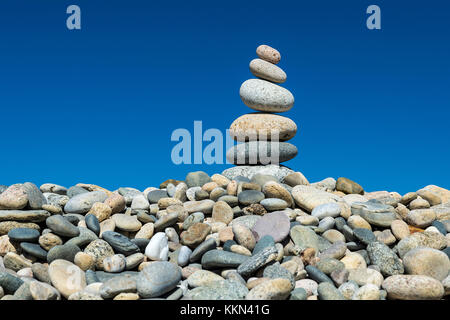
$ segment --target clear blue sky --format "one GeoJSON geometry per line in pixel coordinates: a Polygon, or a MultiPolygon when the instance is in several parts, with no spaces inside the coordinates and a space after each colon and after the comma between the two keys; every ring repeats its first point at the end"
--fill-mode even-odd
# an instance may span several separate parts
{"type": "Polygon", "coordinates": [[[0,185],[31,181],[37,184],[49,182],[70,186],[78,182],[93,183],[112,189],[122,186],[131,186],[143,189],[170,178],[183,179],[188,171],[203,170],[213,175],[232,165],[173,165],[169,154],[176,143],[170,141],[171,132],[177,128],[193,129],[193,120],[202,120],[204,129],[213,128],[226,129],[236,117],[251,111],[239,99],[240,84],[252,76],[248,69],[249,61],[256,57],[255,50],[259,44],[270,44],[282,53],[280,65],[289,77],[284,86],[294,94],[297,103],[286,115],[297,123],[299,131],[291,142],[299,148],[299,155],[285,165],[305,174],[310,181],[342,176],[355,180],[368,190],[414,191],[428,184],[450,188],[450,3],[446,1],[319,0],[315,1],[226,1],[70,0],[1,0],[0,5],[0,185]],[[371,4],[380,5],[382,13],[382,30],[371,31],[365,27],[366,7],[371,4]],[[66,7],[71,4],[80,5],[82,12],[82,31],[69,31],[66,27],[66,7]]]}

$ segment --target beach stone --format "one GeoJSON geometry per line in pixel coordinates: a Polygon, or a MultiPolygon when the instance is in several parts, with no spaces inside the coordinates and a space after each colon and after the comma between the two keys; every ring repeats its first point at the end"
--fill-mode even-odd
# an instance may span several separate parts
{"type": "Polygon", "coordinates": [[[322,237],[329,241],[331,243],[339,242],[341,241],[345,242],[345,237],[342,233],[337,230],[333,229],[332,229],[325,231],[322,235],[322,237]]]}
{"type": "Polygon", "coordinates": [[[382,288],[387,291],[387,296],[389,299],[408,300],[434,300],[441,299],[444,294],[444,289],[442,283],[431,277],[423,275],[394,275],[387,278],[383,281],[382,288]]]}
{"type": "Polygon", "coordinates": [[[201,212],[205,214],[209,214],[212,213],[212,210],[215,203],[214,201],[209,199],[204,199],[206,200],[194,201],[188,201],[184,203],[183,204],[184,208],[188,211],[189,214],[197,212],[201,212]]]}
{"type": "Polygon", "coordinates": [[[347,223],[352,229],[361,228],[372,230],[372,228],[370,224],[364,219],[361,216],[357,215],[353,215],[348,218],[347,223]]]}
{"type": "Polygon", "coordinates": [[[340,285],[338,289],[341,294],[348,300],[351,300],[356,291],[360,288],[359,287],[354,281],[349,281],[340,285]]]}
{"type": "Polygon", "coordinates": [[[186,266],[189,262],[190,255],[192,254],[192,250],[188,247],[186,246],[182,246],[179,251],[177,259],[177,264],[182,267],[186,266]]]}
{"type": "Polygon", "coordinates": [[[145,194],[139,194],[134,197],[131,204],[131,209],[134,210],[149,210],[149,206],[150,206],[149,202],[144,195],[145,194]]]}
{"type": "Polygon", "coordinates": [[[255,272],[260,268],[272,261],[276,259],[278,252],[276,245],[272,247],[266,247],[243,262],[238,266],[237,271],[240,275],[245,277],[251,275],[255,272]]]}
{"type": "Polygon", "coordinates": [[[417,209],[415,210],[411,210],[408,214],[406,218],[406,222],[407,222],[411,225],[421,228],[425,228],[431,225],[431,224],[436,218],[436,214],[434,210],[432,209],[417,209]]]}
{"type": "Polygon", "coordinates": [[[409,236],[410,235],[410,231],[408,227],[408,224],[406,223],[402,220],[394,220],[391,225],[391,229],[393,234],[396,238],[396,239],[401,240],[409,236]]]}
{"type": "Polygon", "coordinates": [[[0,210],[0,221],[6,221],[29,222],[33,222],[38,223],[46,220],[47,217],[49,217],[49,212],[45,210],[0,210]]]}
{"type": "Polygon", "coordinates": [[[165,233],[163,232],[158,232],[152,237],[145,250],[145,255],[149,258],[153,260],[167,260],[169,251],[168,243],[168,239],[165,233]]]}
{"type": "Polygon", "coordinates": [[[282,278],[288,279],[290,281],[293,288],[295,287],[295,281],[293,273],[281,266],[279,262],[276,262],[276,263],[269,265],[265,267],[263,273],[263,277],[271,279],[282,278]]]}
{"type": "Polygon", "coordinates": [[[5,268],[13,270],[17,272],[21,269],[25,268],[29,268],[32,266],[32,262],[28,259],[13,252],[8,252],[3,258],[3,263],[5,268]]]}
{"type": "Polygon", "coordinates": [[[430,207],[430,204],[424,199],[419,196],[418,197],[409,203],[409,208],[410,210],[421,209],[426,209],[430,207]]]}
{"type": "Polygon", "coordinates": [[[341,293],[332,283],[328,282],[323,282],[318,285],[318,296],[320,300],[345,300],[344,296],[341,293]]]}
{"type": "Polygon", "coordinates": [[[267,199],[263,199],[260,203],[267,211],[277,211],[286,209],[288,207],[288,203],[285,201],[281,199],[275,198],[265,198],[267,199]]]}
{"type": "Polygon", "coordinates": [[[271,279],[263,282],[252,289],[251,289],[246,297],[246,300],[284,300],[288,298],[292,289],[293,289],[291,282],[287,279],[281,278],[276,279],[271,279]]]}
{"type": "Polygon", "coordinates": [[[225,280],[222,277],[210,271],[206,270],[198,270],[188,277],[187,279],[189,286],[193,287],[193,288],[201,286],[205,286],[217,281],[225,280]]]}
{"type": "Polygon", "coordinates": [[[309,182],[305,176],[300,172],[293,172],[284,177],[285,178],[281,181],[284,183],[292,187],[294,187],[298,185],[307,185],[310,183],[309,182]]]}
{"type": "Polygon", "coordinates": [[[289,207],[293,205],[294,201],[291,195],[288,190],[278,183],[273,181],[268,181],[270,182],[265,183],[263,187],[263,191],[266,197],[269,198],[276,198],[281,199],[287,202],[288,206],[289,207]]]}
{"type": "Polygon", "coordinates": [[[126,270],[132,270],[145,260],[145,255],[141,253],[136,253],[126,257],[126,270]]]}
{"type": "Polygon", "coordinates": [[[303,185],[296,185],[292,190],[292,195],[297,205],[301,208],[309,212],[312,212],[314,208],[322,204],[338,201],[339,197],[335,195],[315,188],[311,186],[303,185]]]}
{"type": "Polygon", "coordinates": [[[67,188],[64,187],[56,184],[50,183],[44,183],[39,188],[42,193],[53,193],[61,195],[66,195],[67,191],[67,188]]]}
{"type": "Polygon", "coordinates": [[[201,259],[202,256],[207,252],[216,248],[217,247],[216,240],[212,238],[209,238],[196,247],[195,249],[190,256],[189,259],[190,262],[194,262],[201,259]]]}
{"type": "Polygon", "coordinates": [[[97,236],[100,234],[100,224],[98,218],[94,215],[92,214],[88,214],[85,216],[85,220],[87,228],[94,232],[97,236]]]}
{"type": "Polygon", "coordinates": [[[417,191],[417,194],[429,202],[431,206],[439,205],[439,204],[443,203],[450,202],[450,191],[440,187],[433,185],[429,185],[417,191]]]}
{"type": "Polygon", "coordinates": [[[181,279],[181,272],[179,267],[169,262],[157,261],[147,266],[138,274],[136,282],[137,284],[137,291],[140,296],[144,298],[149,298],[158,297],[175,288],[178,283],[181,279]]]}
{"type": "Polygon", "coordinates": [[[363,286],[367,284],[371,284],[375,285],[379,288],[381,286],[384,279],[381,273],[374,269],[370,268],[359,268],[355,269],[350,269],[349,272],[348,279],[349,281],[353,281],[359,285],[359,286],[363,286]]]}
{"type": "Polygon", "coordinates": [[[327,275],[330,275],[333,271],[345,269],[345,265],[340,261],[336,259],[332,258],[323,258],[325,259],[320,259],[316,264],[316,268],[320,270],[322,272],[327,275]]]}
{"type": "Polygon", "coordinates": [[[364,194],[364,190],[363,189],[360,185],[353,181],[347,178],[341,177],[337,179],[336,184],[336,190],[339,191],[343,192],[346,194],[364,194]]]}
{"type": "Polygon", "coordinates": [[[284,83],[287,77],[286,73],[280,68],[271,63],[261,59],[253,59],[250,63],[249,67],[251,72],[255,76],[271,82],[280,83],[284,83]]]}
{"type": "Polygon", "coordinates": [[[335,202],[331,202],[329,203],[325,203],[317,206],[312,210],[311,215],[318,218],[320,220],[326,217],[337,217],[340,215],[341,211],[341,207],[335,202]]]}
{"type": "Polygon", "coordinates": [[[373,232],[370,230],[363,228],[357,228],[353,229],[353,235],[361,242],[366,245],[367,245],[372,242],[377,241],[377,239],[373,232]]]}
{"type": "Polygon", "coordinates": [[[25,182],[22,186],[22,187],[26,194],[27,195],[28,203],[27,207],[36,210],[42,209],[42,206],[47,203],[47,201],[43,194],[35,184],[29,182],[25,182]]]}
{"type": "Polygon", "coordinates": [[[39,237],[39,243],[41,246],[43,248],[48,251],[55,246],[60,245],[63,243],[60,237],[52,233],[46,233],[39,237]]]}
{"type": "Polygon", "coordinates": [[[112,247],[111,247],[109,243],[101,239],[100,239],[92,241],[84,250],[84,253],[91,255],[94,259],[96,268],[103,270],[103,260],[107,257],[114,255],[114,251],[112,247]]]}
{"type": "Polygon", "coordinates": [[[50,249],[47,254],[47,261],[50,263],[58,259],[61,259],[73,262],[76,254],[82,250],[77,246],[72,244],[64,243],[66,244],[54,246],[50,249]]]}
{"type": "Polygon", "coordinates": [[[307,248],[313,248],[317,253],[319,250],[319,240],[317,235],[313,230],[308,227],[302,226],[297,225],[290,229],[290,236],[295,245],[299,246],[300,249],[303,250],[307,248]]]}
{"type": "Polygon", "coordinates": [[[411,250],[406,253],[403,258],[403,264],[405,268],[406,273],[416,275],[424,275],[432,277],[440,281],[444,280],[448,276],[450,269],[450,262],[449,258],[446,254],[441,251],[435,249],[423,247],[419,247],[411,250]]]}
{"type": "Polygon", "coordinates": [[[83,188],[79,186],[71,186],[67,191],[66,195],[70,198],[72,198],[77,195],[80,194],[84,193],[88,193],[89,191],[84,188],[83,188]]]}
{"type": "Polygon", "coordinates": [[[292,291],[291,292],[289,299],[290,300],[306,300],[307,298],[307,293],[305,289],[301,288],[297,288],[292,291]]]}
{"type": "Polygon", "coordinates": [[[396,249],[400,258],[403,258],[406,253],[410,250],[419,247],[427,247],[439,250],[441,250],[447,247],[447,240],[442,234],[434,232],[426,231],[424,232],[416,232],[398,242],[396,249]]]}
{"type": "Polygon", "coordinates": [[[265,80],[259,79],[248,79],[240,86],[240,96],[245,105],[246,105],[252,109],[259,111],[270,112],[284,112],[290,110],[294,104],[294,97],[290,91],[284,88],[265,80]]]}
{"type": "Polygon", "coordinates": [[[232,227],[232,230],[235,238],[238,244],[239,244],[252,251],[255,246],[256,242],[256,240],[251,230],[241,223],[234,223],[232,227]]]}
{"type": "Polygon", "coordinates": [[[26,253],[36,258],[43,260],[47,260],[47,251],[42,248],[39,244],[24,242],[23,241],[20,245],[21,249],[26,253]]]}
{"type": "Polygon", "coordinates": [[[236,268],[249,259],[249,257],[247,256],[227,251],[214,249],[215,250],[210,250],[203,254],[201,260],[201,264],[205,269],[222,268],[236,268]]]}
{"type": "Polygon", "coordinates": [[[120,294],[125,293],[137,293],[137,283],[135,277],[125,275],[121,276],[114,277],[110,279],[105,282],[100,286],[99,293],[103,299],[112,299],[120,294]]]}
{"type": "Polygon", "coordinates": [[[213,221],[220,222],[222,222],[226,224],[229,224],[233,219],[234,214],[232,209],[226,202],[222,201],[218,201],[214,204],[212,212],[212,217],[213,221]]]}
{"type": "Polygon", "coordinates": [[[229,162],[238,165],[257,165],[278,164],[293,159],[298,153],[298,148],[287,142],[266,141],[260,140],[262,141],[251,141],[238,144],[230,148],[226,153],[226,157],[229,162]]]}
{"type": "Polygon", "coordinates": [[[82,253],[81,251],[76,253],[74,258],[73,261],[81,270],[85,271],[93,268],[94,267],[96,262],[93,256],[93,255],[83,252],[82,253]]]}
{"type": "Polygon", "coordinates": [[[271,236],[275,242],[280,242],[284,240],[288,236],[290,228],[290,222],[288,216],[282,211],[275,211],[265,215],[254,224],[252,230],[255,236],[256,241],[258,241],[262,238],[267,235],[271,236]]]}
{"type": "Polygon", "coordinates": [[[212,181],[209,175],[206,173],[202,171],[195,171],[197,172],[192,172],[188,173],[185,179],[185,182],[189,188],[194,187],[201,187],[205,184],[212,181]]]}
{"type": "Polygon", "coordinates": [[[251,113],[243,115],[235,120],[231,125],[229,131],[230,135],[234,140],[241,141],[255,141],[259,139],[262,140],[271,140],[273,135],[274,140],[281,141],[287,141],[294,137],[297,131],[297,125],[290,119],[279,115],[258,113],[251,113]]]}
{"type": "Polygon", "coordinates": [[[117,192],[124,197],[125,201],[127,206],[131,206],[132,202],[135,196],[142,195],[142,194],[140,191],[134,188],[126,187],[122,187],[118,189],[117,192]]]}
{"type": "Polygon", "coordinates": [[[151,239],[154,233],[154,224],[150,222],[145,224],[144,224],[138,232],[136,233],[135,238],[136,239],[151,239]]]}
{"type": "Polygon", "coordinates": [[[75,237],[79,235],[80,233],[79,229],[62,216],[58,215],[54,215],[46,219],[46,223],[47,227],[51,229],[54,233],[60,236],[69,237],[75,237]]]}
{"type": "Polygon", "coordinates": [[[0,195],[0,209],[4,209],[13,210],[22,209],[26,207],[28,203],[28,197],[25,188],[20,184],[14,184],[9,187],[3,192],[0,195]]]}
{"type": "MultiPolygon", "coordinates": [[[[105,203],[98,202],[94,203],[89,211],[89,214],[93,214],[97,218],[100,223],[110,218],[110,217],[113,212],[113,210],[110,205],[109,205],[105,203]]],[[[123,203],[125,203],[125,201],[123,198],[123,203]]],[[[124,207],[125,209],[125,204],[124,207]]]]}
{"type": "Polygon", "coordinates": [[[64,211],[67,213],[74,213],[83,214],[89,212],[95,202],[104,202],[108,197],[106,193],[102,191],[92,191],[94,192],[82,193],[77,195],[73,197],[68,201],[64,207],[64,211]]]}
{"type": "Polygon", "coordinates": [[[30,223],[13,221],[4,221],[0,222],[0,235],[6,235],[12,230],[18,228],[34,229],[38,231],[40,230],[40,226],[38,224],[34,223],[30,223]]]}
{"type": "Polygon", "coordinates": [[[10,240],[10,241],[21,242],[37,242],[39,238],[40,234],[38,230],[30,228],[14,228],[8,232],[8,236],[10,240]]]}
{"type": "Polygon", "coordinates": [[[363,218],[373,226],[388,228],[394,220],[397,220],[395,210],[392,206],[386,205],[376,200],[370,200],[364,203],[360,202],[354,202],[351,207],[352,214],[361,216],[363,218]]]}
{"type": "Polygon", "coordinates": [[[232,280],[221,280],[219,281],[214,281],[204,286],[194,288],[188,292],[185,296],[189,300],[241,300],[245,298],[249,291],[244,285],[236,281],[232,280]]]}
{"type": "Polygon", "coordinates": [[[383,243],[389,246],[393,244],[397,241],[395,237],[392,233],[390,229],[386,229],[377,234],[376,237],[378,241],[383,243]]]}
{"type": "Polygon", "coordinates": [[[77,237],[72,238],[65,243],[75,245],[80,247],[80,248],[85,246],[98,238],[94,232],[86,228],[82,227],[78,227],[78,228],[80,232],[79,236],[77,237]]]}
{"type": "Polygon", "coordinates": [[[372,284],[367,284],[357,289],[352,298],[352,300],[380,300],[380,292],[379,287],[376,286],[372,284]]]}
{"type": "Polygon", "coordinates": [[[259,58],[273,64],[277,64],[281,59],[281,55],[280,55],[279,51],[267,45],[261,45],[257,47],[256,52],[259,58]]]}
{"type": "Polygon", "coordinates": [[[63,297],[68,298],[72,294],[79,291],[83,290],[86,285],[85,276],[84,272],[80,268],[74,264],[65,260],[59,259],[50,263],[48,271],[52,284],[61,294],[63,297]],[[66,281],[70,278],[73,281],[66,281]]]}
{"type": "Polygon", "coordinates": [[[375,241],[368,244],[367,248],[367,252],[372,263],[380,268],[380,272],[385,276],[389,276],[398,274],[402,274],[404,272],[404,268],[402,263],[395,253],[386,245],[377,241],[375,241]]]}
{"type": "Polygon", "coordinates": [[[346,269],[351,270],[349,269],[366,268],[367,264],[364,258],[361,254],[355,252],[351,252],[347,254],[340,260],[340,261],[344,263],[346,269]]]}
{"type": "Polygon", "coordinates": [[[32,296],[33,300],[59,300],[61,299],[60,294],[57,289],[53,287],[47,283],[36,281],[31,281],[29,284],[29,288],[31,296],[32,296]]]}
{"type": "Polygon", "coordinates": [[[42,282],[44,282],[50,284],[51,284],[51,281],[48,272],[48,265],[35,262],[37,263],[33,263],[33,264],[31,267],[33,274],[34,278],[42,282]]]}
{"type": "Polygon", "coordinates": [[[131,255],[131,254],[140,252],[140,250],[138,246],[132,242],[125,236],[119,233],[112,231],[107,231],[102,234],[102,237],[116,252],[121,253],[126,256],[131,255]]]}
{"type": "Polygon", "coordinates": [[[133,232],[137,231],[141,228],[142,224],[140,221],[138,221],[136,216],[132,216],[124,214],[113,214],[111,218],[113,219],[117,228],[126,231],[133,232]]]}
{"type": "Polygon", "coordinates": [[[120,254],[114,254],[116,255],[109,256],[104,259],[103,260],[103,267],[104,271],[114,273],[118,273],[124,271],[126,266],[126,259],[124,255],[120,254]]]}
{"type": "Polygon", "coordinates": [[[181,243],[192,248],[194,248],[204,241],[206,237],[211,231],[211,227],[208,225],[204,223],[195,223],[186,230],[181,236],[181,243]]]}
{"type": "Polygon", "coordinates": [[[187,220],[184,221],[182,226],[184,230],[186,230],[194,224],[203,222],[205,218],[205,215],[201,212],[194,212],[185,219],[187,220]]]}
{"type": "Polygon", "coordinates": [[[94,209],[95,203],[93,206],[90,211],[97,211],[98,215],[96,215],[100,222],[108,218],[112,214],[120,213],[121,212],[125,210],[126,204],[125,198],[121,195],[119,194],[113,193],[102,203],[106,205],[112,210],[108,213],[107,214],[107,209],[105,210],[102,205],[102,208],[99,207],[94,209]],[[104,209],[102,210],[99,209],[104,209]]]}
{"type": "Polygon", "coordinates": [[[5,293],[9,294],[13,294],[24,282],[23,280],[9,273],[4,271],[0,271],[0,287],[2,287],[5,293]]]}

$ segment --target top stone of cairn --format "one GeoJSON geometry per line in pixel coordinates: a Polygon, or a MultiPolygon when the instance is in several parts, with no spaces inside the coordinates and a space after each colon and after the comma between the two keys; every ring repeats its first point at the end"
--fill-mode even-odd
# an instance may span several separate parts
{"type": "Polygon", "coordinates": [[[265,45],[260,45],[256,50],[257,56],[261,59],[269,62],[275,64],[279,63],[281,59],[281,55],[280,52],[273,48],[269,46],[265,45]]]}

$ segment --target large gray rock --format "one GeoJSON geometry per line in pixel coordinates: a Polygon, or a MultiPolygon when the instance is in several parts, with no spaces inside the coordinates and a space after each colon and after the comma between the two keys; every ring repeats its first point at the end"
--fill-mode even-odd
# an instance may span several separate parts
{"type": "Polygon", "coordinates": [[[166,293],[175,288],[178,283],[181,279],[181,272],[179,267],[169,262],[156,261],[144,268],[139,274],[137,278],[137,290],[140,296],[144,298],[149,298],[158,297],[166,293]]]}
{"type": "Polygon", "coordinates": [[[297,148],[292,144],[285,142],[263,141],[251,141],[235,145],[227,151],[226,157],[229,162],[239,165],[243,165],[278,164],[293,159],[298,153],[297,148]]]}
{"type": "Polygon", "coordinates": [[[83,214],[88,212],[92,207],[95,202],[104,202],[108,196],[104,192],[100,191],[92,191],[94,192],[82,193],[77,195],[73,197],[68,201],[64,207],[64,211],[67,213],[74,213],[83,214]]]}

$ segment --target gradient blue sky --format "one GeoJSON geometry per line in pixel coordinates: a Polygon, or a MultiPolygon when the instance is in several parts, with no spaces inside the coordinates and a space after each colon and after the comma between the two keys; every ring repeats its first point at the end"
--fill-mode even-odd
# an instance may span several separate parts
{"type": "Polygon", "coordinates": [[[242,82],[251,77],[248,66],[259,44],[270,44],[282,53],[280,65],[289,76],[284,86],[297,98],[294,107],[285,114],[299,125],[299,133],[290,141],[298,147],[300,155],[285,164],[295,170],[303,172],[311,182],[330,177],[344,176],[359,182],[367,191],[384,190],[406,193],[432,183],[450,189],[450,3],[446,1],[319,0],[315,1],[226,1],[70,0],[1,0],[0,5],[0,185],[31,181],[37,184],[52,182],[68,186],[79,182],[92,183],[112,189],[122,186],[144,187],[157,185],[168,178],[183,179],[188,171],[203,170],[212,175],[232,165],[173,165],[169,154],[176,143],[169,140],[175,128],[193,129],[193,120],[202,120],[204,129],[213,128],[226,129],[236,117],[251,111],[239,99],[239,88],[242,82]],[[82,12],[82,31],[69,31],[66,27],[66,7],[71,4],[80,5],[82,12]],[[382,13],[382,30],[367,30],[365,9],[372,4],[380,5],[382,13]]]}

